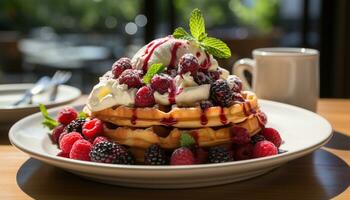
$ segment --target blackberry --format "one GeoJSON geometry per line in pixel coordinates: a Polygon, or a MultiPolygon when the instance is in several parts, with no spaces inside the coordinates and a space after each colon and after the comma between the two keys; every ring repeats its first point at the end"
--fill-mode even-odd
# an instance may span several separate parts
{"type": "Polygon", "coordinates": [[[218,146],[216,147],[211,147],[208,152],[208,162],[211,163],[221,163],[226,162],[233,161],[233,155],[229,152],[223,147],[218,146]]]}
{"type": "Polygon", "coordinates": [[[167,163],[167,158],[164,150],[162,149],[157,145],[153,144],[145,151],[144,163],[147,165],[166,165],[167,163]]]}
{"type": "Polygon", "coordinates": [[[66,126],[66,129],[68,133],[71,132],[77,132],[82,133],[82,127],[86,120],[81,118],[77,118],[79,119],[74,120],[66,126]]]}
{"type": "Polygon", "coordinates": [[[265,138],[264,136],[259,134],[255,134],[255,135],[251,137],[251,143],[254,144],[255,144],[266,139],[265,138]]]}
{"type": "Polygon", "coordinates": [[[211,84],[210,93],[211,98],[214,102],[216,104],[223,107],[228,107],[232,105],[234,101],[233,100],[233,94],[228,84],[225,80],[220,79],[211,84]]]}
{"type": "Polygon", "coordinates": [[[214,106],[214,105],[211,101],[207,100],[202,101],[200,102],[200,106],[202,110],[205,110],[209,108],[214,106]]]}
{"type": "Polygon", "coordinates": [[[127,149],[126,149],[121,145],[117,143],[106,141],[98,143],[91,149],[90,155],[91,161],[103,163],[125,164],[134,164],[135,162],[133,156],[129,153],[127,149]]]}
{"type": "Polygon", "coordinates": [[[195,82],[200,85],[207,84],[211,84],[213,81],[210,77],[203,72],[201,72],[199,71],[194,77],[195,82]]]}

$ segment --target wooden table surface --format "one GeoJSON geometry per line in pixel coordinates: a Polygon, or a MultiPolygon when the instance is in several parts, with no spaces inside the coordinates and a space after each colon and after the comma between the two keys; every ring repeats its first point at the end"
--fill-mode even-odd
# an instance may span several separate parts
{"type": "Polygon", "coordinates": [[[119,199],[187,199],[276,199],[282,200],[287,199],[350,199],[350,170],[349,166],[350,160],[350,100],[330,99],[323,99],[319,101],[318,113],[330,121],[334,130],[334,136],[326,146],[302,158],[292,161],[269,173],[253,179],[225,185],[197,189],[175,190],[161,190],[137,189],[114,186],[89,181],[31,158],[9,144],[6,131],[0,132],[0,199],[91,199],[104,199],[108,198],[119,199]]]}

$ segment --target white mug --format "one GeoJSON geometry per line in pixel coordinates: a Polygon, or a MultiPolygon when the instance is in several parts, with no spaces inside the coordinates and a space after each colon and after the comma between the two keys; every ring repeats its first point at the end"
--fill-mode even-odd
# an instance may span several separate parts
{"type": "Polygon", "coordinates": [[[238,60],[233,67],[233,73],[240,77],[243,83],[244,89],[254,91],[257,95],[260,98],[278,101],[302,107],[315,112],[317,105],[317,101],[319,97],[319,55],[318,50],[302,48],[261,48],[253,50],[253,59],[246,58],[238,60]],[[244,73],[246,70],[252,74],[252,85],[249,84],[244,73]]]}

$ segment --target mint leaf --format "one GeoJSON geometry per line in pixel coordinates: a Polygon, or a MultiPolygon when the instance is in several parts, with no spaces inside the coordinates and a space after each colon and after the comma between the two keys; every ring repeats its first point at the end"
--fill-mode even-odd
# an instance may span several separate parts
{"type": "Polygon", "coordinates": [[[148,69],[146,74],[144,75],[143,79],[144,83],[149,84],[151,80],[154,75],[159,73],[163,71],[164,71],[165,67],[162,63],[157,63],[152,65],[148,68],[148,69]]]}
{"type": "Polygon", "coordinates": [[[39,104],[39,108],[44,118],[43,122],[42,123],[43,125],[47,127],[51,130],[55,128],[55,127],[59,125],[59,122],[49,116],[48,112],[46,108],[43,104],[39,104]]]}
{"type": "Polygon", "coordinates": [[[218,58],[228,58],[231,56],[231,52],[228,46],[222,41],[218,39],[211,37],[207,37],[202,41],[201,45],[202,44],[207,52],[218,58]]]}
{"type": "Polygon", "coordinates": [[[198,41],[201,42],[207,37],[207,33],[203,33],[199,36],[198,41]]]}
{"type": "Polygon", "coordinates": [[[175,29],[172,35],[173,35],[175,39],[176,38],[180,39],[185,36],[190,36],[190,34],[185,31],[187,30],[185,30],[181,27],[179,27],[175,29]]]}
{"type": "Polygon", "coordinates": [[[191,13],[190,19],[189,22],[190,31],[193,37],[199,40],[200,36],[204,33],[205,33],[205,25],[204,18],[201,12],[198,8],[195,8],[191,13]]]}
{"type": "Polygon", "coordinates": [[[188,133],[187,132],[183,132],[181,135],[180,139],[180,143],[181,147],[189,147],[193,145],[194,143],[195,145],[195,141],[193,137],[188,133]]]}
{"type": "Polygon", "coordinates": [[[80,113],[79,111],[78,118],[82,119],[86,119],[88,117],[86,113],[81,111],[80,113]]]}

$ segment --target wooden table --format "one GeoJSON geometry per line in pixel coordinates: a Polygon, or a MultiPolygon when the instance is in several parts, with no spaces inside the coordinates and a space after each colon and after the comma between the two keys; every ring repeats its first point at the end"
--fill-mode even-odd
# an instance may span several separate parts
{"type": "Polygon", "coordinates": [[[43,163],[28,156],[10,145],[5,131],[0,133],[0,199],[85,199],[104,199],[108,198],[119,199],[189,199],[208,199],[212,200],[235,199],[277,199],[281,200],[290,199],[350,199],[350,170],[349,166],[350,160],[350,100],[341,100],[321,99],[319,103],[318,112],[330,121],[335,131],[333,138],[326,146],[305,157],[292,161],[269,173],[256,178],[231,184],[205,188],[181,190],[156,190],[127,188],[102,184],[86,180],[55,167],[43,163]]]}

